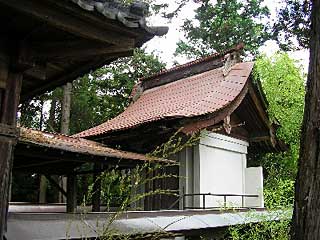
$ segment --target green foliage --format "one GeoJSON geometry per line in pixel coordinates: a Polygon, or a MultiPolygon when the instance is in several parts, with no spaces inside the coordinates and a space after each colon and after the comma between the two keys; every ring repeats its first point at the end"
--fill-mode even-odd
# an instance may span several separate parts
{"type": "Polygon", "coordinates": [[[291,208],[293,207],[294,199],[294,180],[285,178],[280,175],[279,175],[277,170],[269,170],[269,175],[267,181],[265,181],[264,191],[264,195],[265,207],[269,209],[274,209],[291,208]]]}
{"type": "MultiPolygon", "coordinates": [[[[304,77],[301,70],[295,61],[289,58],[286,53],[278,53],[270,58],[261,55],[257,60],[255,66],[255,76],[260,80],[268,102],[268,112],[274,122],[279,122],[280,126],[277,132],[278,137],[284,141],[289,145],[290,149],[287,153],[273,154],[254,156],[254,159],[259,161],[258,165],[262,165],[264,169],[264,198],[266,208],[270,210],[281,209],[291,209],[294,201],[294,180],[296,172],[300,137],[300,131],[303,115],[305,89],[304,84],[304,77]]],[[[228,228],[229,239],[238,240],[246,239],[253,240],[269,239],[273,240],[286,240],[290,238],[290,220],[283,220],[279,221],[264,221],[257,224],[240,225],[228,228]]],[[[290,219],[289,217],[283,219],[290,219]]]]}
{"type": "Polygon", "coordinates": [[[185,34],[186,41],[180,41],[176,50],[176,54],[182,54],[190,57],[197,57],[207,55],[215,51],[222,51],[235,46],[241,42],[245,43],[247,51],[254,54],[256,53],[258,48],[267,40],[271,37],[269,29],[262,22],[263,19],[269,16],[269,12],[268,8],[262,5],[263,0],[248,0],[244,1],[234,0],[218,0],[216,4],[214,4],[210,1],[207,0],[202,2],[200,6],[196,11],[195,21],[189,19],[185,21],[182,28],[185,34]]]}
{"type": "Polygon", "coordinates": [[[157,57],[151,54],[147,54],[144,50],[137,49],[132,57],[128,57],[119,59],[107,66],[105,66],[81,78],[74,82],[72,101],[71,118],[71,133],[75,133],[97,125],[107,120],[116,116],[124,110],[128,105],[130,101],[130,94],[133,87],[139,78],[147,76],[162,70],[165,66],[157,57]]]}
{"type": "Polygon", "coordinates": [[[260,156],[258,164],[263,166],[265,173],[265,185],[264,189],[265,199],[265,203],[267,207],[272,209],[286,207],[292,207],[294,192],[294,181],[297,169],[297,163],[299,151],[300,137],[300,132],[303,116],[305,88],[304,83],[304,77],[301,70],[295,61],[289,58],[288,54],[280,52],[269,58],[263,55],[257,59],[255,66],[255,76],[261,80],[261,84],[266,96],[268,103],[268,109],[269,115],[274,122],[278,122],[280,126],[277,131],[278,138],[284,141],[289,147],[289,152],[274,154],[268,154],[260,156]]]}
{"type": "MultiPolygon", "coordinates": [[[[70,133],[73,134],[97,125],[109,119],[114,117],[123,111],[130,101],[130,94],[133,87],[139,78],[147,76],[160,71],[166,66],[160,61],[158,57],[152,54],[148,54],[143,50],[137,49],[132,56],[119,59],[110,64],[80,78],[76,79],[73,84],[70,119],[70,133]]],[[[59,132],[61,103],[62,99],[62,91],[60,87],[52,92],[41,96],[21,105],[20,110],[21,114],[20,121],[21,126],[31,127],[36,129],[40,129],[40,120],[42,115],[43,121],[41,124],[43,130],[59,132]],[[53,117],[52,122],[49,122],[50,117],[48,112],[42,111],[45,103],[51,104],[54,98],[57,103],[53,112],[53,117]]]]}
{"type": "Polygon", "coordinates": [[[300,68],[299,68],[294,60],[289,58],[288,54],[284,53],[278,53],[270,58],[263,56],[257,59],[255,71],[256,76],[260,78],[262,86],[269,104],[268,109],[269,115],[274,122],[279,122],[280,126],[277,132],[277,136],[286,142],[290,147],[289,153],[291,156],[290,160],[295,167],[298,156],[300,137],[300,130],[303,118],[304,100],[305,92],[304,77],[300,68]]]}
{"type": "Polygon", "coordinates": [[[252,223],[244,225],[239,225],[228,228],[228,233],[229,237],[225,239],[240,240],[289,240],[290,232],[290,221],[288,220],[273,221],[269,221],[262,219],[263,221],[256,223],[252,223]]]}
{"type": "Polygon", "coordinates": [[[279,45],[281,49],[286,50],[294,49],[298,45],[294,42],[297,41],[299,47],[304,48],[309,48],[310,28],[311,2],[306,0],[282,0],[283,7],[278,11],[277,17],[279,18],[273,27],[273,37],[279,45]]]}

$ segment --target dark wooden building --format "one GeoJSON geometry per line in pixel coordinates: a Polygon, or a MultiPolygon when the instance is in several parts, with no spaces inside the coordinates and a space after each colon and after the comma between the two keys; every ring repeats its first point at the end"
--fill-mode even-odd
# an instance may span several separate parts
{"type": "Polygon", "coordinates": [[[18,139],[19,132],[16,126],[16,115],[19,102],[25,100],[61,85],[110,62],[120,57],[131,55],[134,48],[138,47],[156,35],[164,35],[167,31],[167,27],[147,27],[145,17],[147,9],[145,4],[136,2],[130,5],[124,6],[115,2],[88,0],[0,0],[0,19],[3,24],[0,30],[0,177],[0,239],[3,238],[5,226],[13,151],[18,139]]]}

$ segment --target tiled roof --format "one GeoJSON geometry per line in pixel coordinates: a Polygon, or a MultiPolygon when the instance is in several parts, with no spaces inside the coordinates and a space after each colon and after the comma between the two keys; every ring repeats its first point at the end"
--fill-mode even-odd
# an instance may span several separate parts
{"type": "Polygon", "coordinates": [[[210,61],[219,57],[220,56],[224,56],[229,53],[236,51],[242,50],[244,48],[244,44],[242,43],[241,43],[236,46],[232,48],[228,49],[224,51],[214,53],[208,56],[191,61],[184,64],[178,65],[168,69],[165,69],[161,71],[150,76],[144,77],[139,80],[142,81],[147,81],[151,79],[153,79],[162,75],[176,71],[178,71],[185,68],[206,62],[210,61]]]}
{"type": "Polygon", "coordinates": [[[126,5],[120,2],[116,1],[87,0],[68,0],[73,2],[83,9],[89,11],[93,12],[95,11],[107,18],[112,20],[116,20],[120,22],[129,28],[141,28],[145,30],[151,34],[159,36],[165,35],[168,31],[168,27],[151,27],[147,26],[145,18],[149,10],[148,11],[149,6],[146,3],[137,1],[132,2],[130,5],[126,5]]]}
{"type": "Polygon", "coordinates": [[[223,73],[223,67],[211,70],[179,80],[157,87],[146,90],[143,92],[136,102],[132,103],[123,113],[112,119],[100,125],[77,134],[74,136],[81,137],[96,136],[110,132],[133,128],[143,124],[163,119],[176,118],[182,118],[199,116],[215,112],[229,105],[241,92],[245,85],[252,70],[253,66],[252,62],[236,63],[225,77],[223,73]]]}
{"type": "Polygon", "coordinates": [[[162,161],[167,162],[168,160],[147,157],[146,155],[123,151],[106,147],[105,145],[92,141],[81,138],[70,137],[60,134],[56,134],[44,132],[27,128],[21,127],[20,132],[19,143],[27,144],[31,144],[56,149],[83,154],[121,159],[135,160],[144,161],[162,161]]]}

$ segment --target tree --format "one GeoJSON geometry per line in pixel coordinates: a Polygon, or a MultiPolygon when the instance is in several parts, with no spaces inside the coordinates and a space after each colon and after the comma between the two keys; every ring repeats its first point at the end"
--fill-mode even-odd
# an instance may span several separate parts
{"type": "Polygon", "coordinates": [[[288,151],[281,153],[260,154],[250,159],[249,164],[256,166],[263,166],[264,172],[264,192],[265,206],[269,209],[281,209],[293,206],[294,198],[294,182],[297,170],[297,162],[298,158],[300,131],[303,117],[304,95],[305,97],[304,75],[296,62],[288,56],[288,54],[283,52],[279,52],[270,57],[260,56],[256,59],[255,63],[254,76],[261,81],[262,88],[268,103],[268,113],[272,120],[280,125],[277,131],[277,137],[285,142],[289,147],[288,151]]]}
{"type": "MultiPolygon", "coordinates": [[[[269,58],[265,56],[259,56],[255,62],[255,74],[261,81],[262,86],[268,102],[268,112],[273,122],[278,122],[280,126],[277,132],[277,136],[288,144],[290,148],[288,152],[284,154],[285,158],[281,158],[285,165],[283,171],[295,178],[296,170],[296,165],[298,157],[300,132],[303,116],[303,110],[305,93],[304,76],[302,73],[302,69],[298,67],[298,63],[291,59],[287,53],[279,52],[269,58]]],[[[278,162],[279,158],[277,157],[273,162],[278,162]]]]}
{"type": "Polygon", "coordinates": [[[133,87],[139,78],[158,72],[164,68],[165,64],[160,61],[159,58],[151,54],[147,54],[144,50],[136,49],[133,56],[119,59],[107,66],[105,66],[75,81],[72,99],[71,116],[71,133],[76,133],[102,123],[111,118],[115,117],[127,107],[130,101],[130,94],[133,87]]]}
{"type": "Polygon", "coordinates": [[[180,40],[177,45],[176,54],[182,54],[191,58],[204,56],[216,51],[222,51],[235,46],[241,42],[245,43],[246,46],[246,50],[253,54],[256,54],[258,48],[267,40],[271,38],[271,33],[269,28],[261,22],[263,19],[269,17],[269,10],[266,6],[262,6],[263,0],[248,0],[244,1],[234,0],[218,0],[216,4],[213,4],[212,1],[204,0],[196,11],[195,21],[189,19],[185,21],[182,29],[185,33],[186,41],[180,40]]]}
{"type": "Polygon", "coordinates": [[[320,125],[320,119],[319,121],[320,111],[319,97],[320,89],[320,0],[312,0],[311,27],[310,50],[309,70],[307,84],[307,88],[305,102],[305,109],[302,129],[300,155],[298,166],[298,173],[296,181],[295,196],[295,201],[293,218],[292,239],[297,240],[316,240],[320,239],[320,167],[320,141],[319,143],[320,133],[319,129],[320,125]]]}
{"type": "Polygon", "coordinates": [[[282,2],[283,6],[278,12],[277,17],[278,18],[276,22],[273,26],[273,39],[275,39],[279,45],[280,48],[284,50],[288,50],[296,48],[308,48],[309,44],[310,34],[310,21],[311,5],[311,1],[303,0],[285,0],[282,2]],[[296,40],[298,44],[295,43],[296,40]]]}
{"type": "MultiPolygon", "coordinates": [[[[164,68],[165,64],[152,54],[145,53],[144,50],[136,50],[133,56],[119,59],[114,62],[80,78],[74,81],[71,96],[70,123],[70,134],[73,134],[101,123],[119,114],[130,103],[130,95],[132,87],[140,78],[157,72],[164,68]]],[[[59,128],[62,124],[62,113],[63,92],[61,88],[58,88],[50,93],[35,99],[25,104],[20,107],[21,117],[20,119],[21,125],[39,129],[39,123],[41,116],[41,99],[50,105],[49,116],[43,117],[43,121],[42,128],[50,132],[59,132],[59,128]]],[[[35,180],[28,175],[25,179],[14,177],[14,186],[25,184],[35,185],[35,180]]],[[[54,192],[55,188],[50,188],[49,184],[47,193],[48,201],[56,201],[57,192],[54,192]]],[[[25,201],[25,199],[18,198],[24,196],[18,192],[14,192],[14,195],[18,201],[25,201]]],[[[82,185],[82,195],[86,191],[82,185]]],[[[44,190],[41,198],[44,202],[44,190]]],[[[28,196],[28,200],[34,199],[28,196]]],[[[64,125],[64,129],[69,128],[64,125]]],[[[79,179],[80,183],[84,179],[79,179]]],[[[68,135],[68,132],[63,133],[68,135]]]]}

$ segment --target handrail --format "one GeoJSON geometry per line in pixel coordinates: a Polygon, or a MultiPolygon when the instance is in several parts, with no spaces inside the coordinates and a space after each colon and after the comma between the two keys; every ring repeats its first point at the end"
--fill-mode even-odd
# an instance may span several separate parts
{"type": "Polygon", "coordinates": [[[168,209],[172,209],[182,198],[183,202],[183,210],[188,209],[207,209],[206,206],[206,196],[220,197],[224,197],[224,207],[227,207],[227,197],[241,197],[241,207],[244,208],[244,198],[248,197],[249,198],[256,198],[260,196],[256,194],[221,194],[203,193],[186,193],[188,194],[183,193],[183,194],[179,196],[175,202],[170,205],[168,209]],[[185,197],[189,197],[192,196],[202,196],[203,206],[201,207],[186,207],[185,204],[185,197]]]}
{"type": "MultiPolygon", "coordinates": [[[[253,194],[221,194],[203,193],[191,193],[187,194],[183,194],[183,210],[188,209],[193,209],[185,206],[185,197],[196,196],[202,196],[202,209],[206,209],[206,196],[221,197],[225,198],[224,199],[224,204],[223,204],[226,209],[227,205],[227,197],[241,197],[241,207],[244,208],[244,198],[247,197],[255,197],[255,198],[259,197],[259,195],[253,194]]],[[[194,210],[194,207],[193,208],[194,210]]]]}
{"type": "Polygon", "coordinates": [[[184,194],[184,196],[195,196],[200,195],[215,196],[228,196],[243,197],[241,196],[246,197],[259,197],[259,195],[253,194],[220,194],[204,193],[193,193],[191,194],[184,194]]]}

